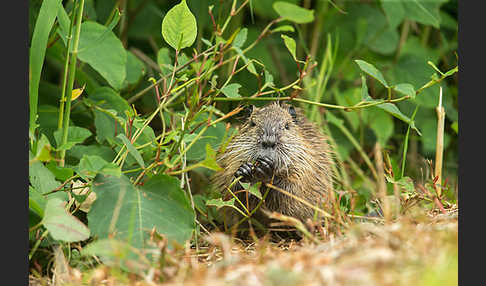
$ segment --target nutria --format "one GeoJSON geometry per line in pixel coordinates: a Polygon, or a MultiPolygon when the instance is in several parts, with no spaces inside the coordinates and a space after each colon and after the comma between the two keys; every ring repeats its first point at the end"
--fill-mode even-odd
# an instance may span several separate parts
{"type": "MultiPolygon", "coordinates": [[[[262,196],[266,190],[265,183],[270,183],[312,204],[321,208],[328,198],[333,189],[332,184],[332,152],[323,134],[320,133],[316,126],[305,118],[301,110],[291,105],[275,102],[260,108],[250,106],[247,110],[247,117],[239,130],[239,134],[234,137],[217,159],[218,164],[224,169],[213,176],[213,183],[222,192],[226,192],[227,188],[237,177],[241,177],[240,181],[252,183],[262,182],[260,190],[262,196]]],[[[270,189],[262,207],[267,210],[276,212],[299,219],[304,222],[309,218],[313,218],[315,210],[298,201],[274,189],[270,189]]],[[[250,194],[248,201],[251,210],[257,205],[259,199],[250,194]]],[[[230,189],[234,192],[244,189],[239,182],[230,189]]],[[[239,192],[238,196],[242,202],[246,202],[246,192],[239,192]]]]}

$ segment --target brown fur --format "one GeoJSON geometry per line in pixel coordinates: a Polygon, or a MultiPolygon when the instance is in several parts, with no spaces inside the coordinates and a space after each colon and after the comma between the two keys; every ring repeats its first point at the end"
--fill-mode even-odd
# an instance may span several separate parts
{"type": "MultiPolygon", "coordinates": [[[[274,161],[274,168],[273,185],[283,189],[305,200],[315,206],[322,207],[324,202],[328,201],[328,194],[333,190],[332,183],[332,153],[326,139],[318,130],[315,125],[307,120],[300,110],[296,108],[296,119],[292,118],[289,109],[290,105],[273,103],[260,108],[254,108],[251,114],[246,121],[240,128],[239,133],[231,140],[223,154],[218,156],[218,163],[224,169],[213,176],[213,182],[218,189],[224,192],[235,178],[234,174],[244,162],[254,162],[259,156],[266,155],[271,156],[274,161]],[[265,127],[275,131],[277,135],[277,147],[269,153],[262,148],[261,141],[265,127]],[[284,127],[288,123],[288,130],[284,127]]],[[[264,208],[297,218],[305,222],[307,218],[313,218],[315,210],[288,196],[276,190],[271,189],[264,203],[264,208]]],[[[254,208],[259,201],[256,197],[250,196],[250,208],[254,208]]],[[[247,199],[244,192],[239,197],[244,203],[247,199]]],[[[235,185],[232,191],[237,191],[242,185],[235,185]]],[[[266,188],[262,187],[261,191],[263,195],[266,188]]]]}

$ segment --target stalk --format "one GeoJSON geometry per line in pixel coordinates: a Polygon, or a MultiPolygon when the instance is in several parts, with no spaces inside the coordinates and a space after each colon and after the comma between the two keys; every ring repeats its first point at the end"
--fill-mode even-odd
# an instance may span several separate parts
{"type": "MultiPolygon", "coordinates": [[[[75,11],[77,12],[76,19],[76,29],[73,41],[73,49],[72,54],[70,60],[67,91],[72,91],[74,83],[76,68],[77,53],[81,28],[81,23],[83,12],[84,4],[84,0],[80,0],[79,8],[75,11]]],[[[71,94],[69,93],[66,100],[65,114],[63,120],[64,120],[62,128],[63,128],[63,134],[61,146],[67,143],[69,124],[70,115],[71,107],[71,94]]],[[[60,162],[61,166],[64,166],[65,150],[61,150],[61,160],[60,162]]]]}
{"type": "Polygon", "coordinates": [[[70,26],[69,30],[69,34],[67,40],[67,44],[66,57],[64,67],[64,71],[62,83],[62,91],[60,103],[60,107],[58,125],[58,130],[61,130],[63,125],[64,108],[66,89],[68,74],[69,61],[70,57],[70,51],[72,36],[72,32],[74,25],[75,15],[75,11],[76,7],[74,7],[72,13],[70,26]]]}
{"type": "Polygon", "coordinates": [[[442,191],[441,185],[442,167],[443,157],[444,135],[444,131],[445,111],[442,105],[442,87],[440,87],[439,103],[436,109],[438,119],[437,136],[436,148],[435,171],[435,177],[437,178],[438,186],[436,184],[435,187],[437,193],[437,197],[440,198],[441,196],[441,189],[442,191]]]}

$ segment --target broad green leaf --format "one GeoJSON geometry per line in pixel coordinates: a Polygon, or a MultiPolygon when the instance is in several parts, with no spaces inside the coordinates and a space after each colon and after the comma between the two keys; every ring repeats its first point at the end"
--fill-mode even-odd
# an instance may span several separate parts
{"type": "MultiPolygon", "coordinates": [[[[41,194],[45,194],[54,190],[58,188],[61,184],[60,182],[56,181],[55,177],[50,170],[45,167],[43,163],[37,161],[29,164],[29,181],[32,187],[41,194]]],[[[62,192],[56,192],[48,196],[49,198],[56,197],[62,199],[67,199],[66,193],[62,192]]],[[[29,159],[33,159],[30,153],[29,155],[29,159]]]]}
{"type": "Polygon", "coordinates": [[[49,233],[54,239],[69,242],[83,241],[89,238],[90,234],[90,230],[78,219],[70,214],[65,209],[65,202],[57,198],[53,198],[47,201],[45,209],[44,216],[42,220],[43,224],[49,232],[49,233]]]}
{"type": "Polygon", "coordinates": [[[385,103],[375,106],[378,108],[382,109],[387,112],[399,119],[409,124],[411,128],[415,130],[420,136],[422,134],[421,133],[419,129],[415,126],[415,122],[405,115],[399,110],[397,106],[392,103],[385,103]]]}
{"type": "Polygon", "coordinates": [[[381,72],[377,69],[373,65],[361,60],[355,60],[355,61],[358,65],[360,69],[377,80],[386,87],[388,87],[388,85],[381,72]]]}
{"type": "Polygon", "coordinates": [[[123,174],[120,178],[100,175],[96,177],[93,183],[93,191],[98,195],[88,214],[88,224],[93,234],[102,239],[110,237],[127,242],[132,246],[138,248],[147,247],[146,240],[150,237],[150,233],[154,227],[158,233],[168,238],[170,243],[174,241],[182,245],[190,238],[195,227],[194,214],[189,201],[180,187],[180,183],[178,179],[163,174],[159,174],[146,181],[142,187],[135,187],[123,174]]]}
{"type": "Polygon", "coordinates": [[[199,163],[206,168],[207,168],[214,171],[219,171],[223,169],[217,164],[216,159],[216,151],[214,151],[209,143],[207,143],[206,146],[206,159],[199,163]]]}
{"type": "Polygon", "coordinates": [[[137,83],[143,76],[145,73],[145,66],[142,61],[135,56],[132,52],[128,51],[127,52],[126,77],[126,84],[132,85],[137,83]]]}
{"type": "Polygon", "coordinates": [[[120,133],[122,134],[117,135],[117,139],[118,137],[121,141],[122,140],[130,154],[132,155],[139,165],[143,168],[145,168],[144,162],[139,152],[133,145],[130,141],[125,135],[126,134],[120,133]]]}
{"type": "Polygon", "coordinates": [[[274,10],[282,17],[286,20],[289,20],[296,23],[302,24],[312,22],[314,19],[314,11],[296,5],[288,2],[277,1],[273,5],[274,10]]]}
{"type": "Polygon", "coordinates": [[[391,117],[385,111],[375,107],[370,108],[365,111],[368,113],[368,124],[375,134],[378,140],[382,146],[386,146],[387,141],[393,134],[394,127],[394,123],[391,117]]]}
{"type": "Polygon", "coordinates": [[[61,167],[57,165],[58,164],[53,161],[50,161],[46,166],[55,176],[56,179],[63,182],[73,176],[74,172],[72,168],[66,167],[61,167]]]}
{"type": "MultiPolygon", "coordinates": [[[[196,141],[190,149],[186,152],[187,160],[190,161],[199,161],[203,160],[206,156],[206,152],[205,147],[208,142],[211,146],[213,150],[218,148],[224,135],[226,130],[226,125],[222,122],[218,123],[209,127],[203,135],[203,137],[196,141]]],[[[194,131],[196,134],[200,132],[203,127],[203,125],[194,131]]],[[[201,120],[207,120],[207,114],[205,113],[205,117],[201,118],[201,120]]]]}
{"type": "Polygon", "coordinates": [[[394,90],[404,95],[410,96],[411,99],[414,99],[416,94],[415,90],[413,86],[413,85],[406,83],[401,83],[403,84],[398,84],[393,87],[394,90]]]}
{"type": "Polygon", "coordinates": [[[106,161],[108,162],[112,161],[115,157],[115,153],[110,147],[95,144],[91,144],[87,146],[83,145],[77,145],[70,149],[67,153],[67,155],[71,156],[79,161],[85,155],[95,155],[100,157],[106,161]]]}
{"type": "Polygon", "coordinates": [[[74,145],[79,144],[83,142],[89,137],[92,135],[91,131],[85,128],[74,126],[69,126],[68,133],[68,138],[65,146],[61,146],[62,140],[62,130],[56,130],[54,133],[54,137],[56,141],[57,149],[60,150],[68,150],[74,146],[74,145]]]}
{"type": "Polygon", "coordinates": [[[29,187],[29,209],[36,213],[41,219],[44,215],[44,211],[46,203],[47,202],[43,195],[37,191],[37,190],[30,186],[29,187]]]}
{"type": "Polygon", "coordinates": [[[102,87],[95,89],[93,93],[89,94],[88,99],[94,102],[98,108],[93,109],[95,119],[94,121],[96,129],[96,138],[98,142],[102,143],[106,140],[110,140],[113,141],[115,136],[125,131],[117,118],[118,117],[125,116],[125,112],[130,110],[130,106],[125,99],[112,89],[108,87],[102,87]]]}
{"type": "Polygon", "coordinates": [[[157,62],[160,68],[163,75],[169,75],[172,71],[173,67],[173,63],[171,57],[170,58],[170,53],[168,48],[162,48],[158,51],[157,56],[157,62]]]}
{"type": "Polygon", "coordinates": [[[81,33],[79,41],[79,46],[78,59],[87,63],[101,75],[105,78],[110,85],[117,90],[121,89],[126,76],[127,53],[122,44],[115,34],[106,27],[98,23],[90,21],[87,21],[81,24],[81,33]]]}
{"type": "Polygon", "coordinates": [[[247,38],[248,30],[247,28],[244,28],[240,30],[233,41],[233,46],[241,48],[242,46],[245,42],[247,38]]]}
{"type": "Polygon", "coordinates": [[[284,41],[284,43],[287,48],[291,54],[295,61],[297,61],[296,54],[296,44],[294,40],[294,39],[291,38],[283,34],[282,33],[281,37],[284,41]]]}
{"type": "Polygon", "coordinates": [[[221,91],[224,95],[230,98],[238,98],[242,96],[238,93],[238,91],[241,86],[240,84],[236,83],[232,83],[222,88],[221,91]]]}
{"type": "Polygon", "coordinates": [[[35,157],[33,160],[37,160],[43,162],[47,162],[51,160],[52,158],[50,153],[51,149],[52,148],[48,139],[45,134],[41,134],[41,138],[37,141],[37,149],[35,157]]]}
{"type": "Polygon", "coordinates": [[[89,99],[96,102],[96,105],[102,108],[107,109],[112,109],[116,110],[119,115],[124,115],[126,110],[130,110],[130,107],[127,101],[122,97],[116,91],[109,87],[104,86],[96,89],[91,93],[88,96],[89,99]]]}
{"type": "Polygon", "coordinates": [[[402,22],[405,17],[405,10],[402,2],[405,2],[401,0],[381,0],[381,5],[385,13],[388,22],[390,26],[390,28],[395,28],[402,22]]]}
{"type": "Polygon", "coordinates": [[[276,28],[271,31],[272,33],[279,32],[294,32],[295,30],[293,26],[289,25],[282,25],[276,28]]]}
{"type": "Polygon", "coordinates": [[[112,175],[117,177],[121,177],[121,171],[120,167],[113,163],[106,161],[100,157],[95,155],[84,155],[81,159],[78,165],[75,169],[78,174],[85,179],[90,179],[95,177],[99,173],[107,175],[112,175]]]}
{"type": "Polygon", "coordinates": [[[405,17],[411,20],[427,25],[431,25],[436,28],[439,28],[440,22],[439,7],[442,1],[418,0],[410,0],[406,1],[402,1],[404,7],[405,13],[405,17]]]}
{"type": "Polygon", "coordinates": [[[39,85],[49,34],[56,18],[61,0],[44,0],[42,3],[36,22],[29,51],[29,105],[30,117],[29,126],[30,130],[35,130],[35,122],[37,118],[38,97],[39,85]]]}
{"type": "MultiPolygon", "coordinates": [[[[144,273],[143,271],[151,267],[150,260],[147,260],[147,257],[142,256],[140,250],[127,243],[126,242],[114,239],[107,238],[97,240],[82,248],[81,255],[86,256],[91,256],[95,255],[101,258],[103,264],[113,267],[119,267],[124,270],[134,273],[138,273],[140,274],[144,273]]],[[[155,247],[150,249],[156,251],[155,247]]]]}
{"type": "Polygon", "coordinates": [[[162,22],[162,35],[164,39],[170,46],[176,50],[180,50],[193,44],[196,38],[197,34],[197,25],[196,20],[194,16],[189,9],[187,5],[186,0],[182,0],[179,4],[176,5],[168,11],[164,18],[162,22]]]}
{"type": "Polygon", "coordinates": [[[261,200],[263,198],[261,193],[260,190],[261,182],[257,182],[257,183],[250,186],[248,190],[249,192],[261,200]]]}

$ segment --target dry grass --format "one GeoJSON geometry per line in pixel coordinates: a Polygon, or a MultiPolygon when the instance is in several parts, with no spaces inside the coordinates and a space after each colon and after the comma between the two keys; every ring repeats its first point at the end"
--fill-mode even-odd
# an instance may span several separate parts
{"type": "MultiPolygon", "coordinates": [[[[267,237],[254,242],[245,242],[233,240],[225,234],[213,233],[204,239],[207,245],[199,247],[199,252],[189,247],[177,250],[166,250],[165,266],[152,271],[150,275],[141,276],[131,275],[122,272],[117,268],[104,265],[83,273],[73,268],[69,269],[70,275],[63,278],[63,282],[56,285],[251,285],[441,285],[458,285],[458,234],[457,207],[450,207],[445,215],[418,209],[387,225],[365,222],[355,223],[340,235],[329,234],[324,241],[321,236],[318,244],[311,240],[271,242],[267,237]]],[[[31,276],[31,285],[50,285],[53,280],[60,282],[60,278],[44,279],[31,276]]]]}

